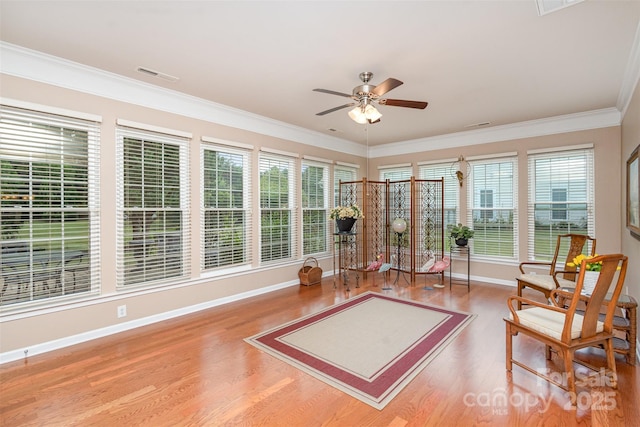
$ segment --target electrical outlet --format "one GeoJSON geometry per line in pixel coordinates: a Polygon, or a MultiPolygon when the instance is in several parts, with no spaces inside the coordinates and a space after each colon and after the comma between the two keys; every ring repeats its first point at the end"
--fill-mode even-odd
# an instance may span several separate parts
{"type": "Polygon", "coordinates": [[[126,305],[121,305],[117,307],[117,317],[119,318],[126,317],[127,313],[127,309],[126,305]]]}

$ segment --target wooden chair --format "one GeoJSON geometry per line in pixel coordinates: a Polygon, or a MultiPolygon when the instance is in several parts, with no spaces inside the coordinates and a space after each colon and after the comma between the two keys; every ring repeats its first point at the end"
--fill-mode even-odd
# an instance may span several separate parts
{"type": "MultiPolygon", "coordinates": [[[[572,404],[575,404],[576,390],[575,376],[573,366],[575,351],[581,348],[595,346],[602,346],[606,353],[608,375],[610,373],[612,387],[616,387],[616,369],[613,342],[613,324],[617,301],[622,291],[627,267],[627,257],[621,254],[612,254],[595,257],[591,261],[602,261],[602,269],[591,297],[580,296],[583,285],[586,260],[581,265],[574,293],[557,289],[551,292],[551,306],[517,296],[508,297],[509,317],[504,319],[506,323],[506,370],[511,373],[514,364],[570,392],[572,404]],[[520,362],[513,359],[512,350],[512,340],[519,332],[545,343],[547,360],[551,358],[551,349],[555,350],[563,360],[567,380],[565,385],[520,362]],[[527,303],[534,307],[516,311],[513,305],[514,301],[527,303]],[[568,302],[566,308],[557,303],[558,297],[568,302]],[[575,312],[579,307],[584,311],[583,316],[575,312]],[[604,320],[599,320],[601,311],[604,315],[604,320]]],[[[580,361],[575,361],[592,369],[597,369],[580,361]]]]}
{"type": "MultiPolygon", "coordinates": [[[[538,262],[532,261],[520,263],[519,268],[521,274],[516,278],[517,282],[517,295],[521,297],[523,289],[527,287],[543,293],[548,300],[552,291],[560,287],[575,287],[575,275],[576,267],[568,267],[566,264],[571,261],[585,249],[585,244],[590,245],[590,256],[596,255],[596,239],[583,234],[565,234],[563,235],[558,235],[554,256],[550,262],[538,262]],[[536,274],[528,269],[534,266],[548,266],[549,270],[547,274],[536,274]],[[564,258],[560,256],[561,250],[565,247],[569,248],[564,258]],[[562,264],[558,264],[559,258],[562,264]]],[[[520,301],[518,302],[518,309],[522,309],[520,301]]]]}

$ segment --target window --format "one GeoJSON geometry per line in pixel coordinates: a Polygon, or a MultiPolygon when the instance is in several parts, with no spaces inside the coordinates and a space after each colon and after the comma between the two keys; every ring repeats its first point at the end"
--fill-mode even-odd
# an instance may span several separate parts
{"type": "Polygon", "coordinates": [[[553,207],[551,212],[552,220],[559,220],[566,221],[568,217],[567,214],[567,203],[557,203],[560,202],[567,202],[567,188],[556,188],[552,190],[552,203],[553,207]]]}
{"type": "Polygon", "coordinates": [[[489,220],[493,219],[493,189],[480,189],[480,206],[481,209],[480,214],[481,218],[485,220],[489,220]]]}
{"type": "Polygon", "coordinates": [[[412,170],[411,165],[400,165],[398,166],[380,167],[380,180],[383,181],[387,180],[394,181],[409,180],[412,175],[412,170]]]}
{"type": "Polygon", "coordinates": [[[188,139],[121,127],[117,129],[118,188],[118,285],[124,286],[156,282],[189,276],[189,196],[187,158],[188,139]]]}
{"type": "Polygon", "coordinates": [[[306,161],[302,162],[301,184],[302,188],[303,240],[303,254],[306,255],[319,253],[327,251],[328,233],[328,177],[329,169],[327,165],[321,163],[306,161]]]}
{"type": "Polygon", "coordinates": [[[85,120],[3,106],[0,109],[0,184],[1,264],[0,273],[2,285],[0,300],[2,306],[52,298],[61,298],[67,295],[98,291],[100,287],[99,274],[99,155],[99,119],[85,120]]]}
{"type": "Polygon", "coordinates": [[[341,165],[337,165],[334,169],[334,206],[338,206],[342,204],[339,198],[340,192],[340,182],[353,182],[357,179],[356,168],[341,165]]]}
{"type": "Polygon", "coordinates": [[[468,180],[468,203],[470,207],[468,220],[475,232],[472,246],[474,254],[495,257],[514,259],[516,254],[517,234],[517,186],[517,156],[513,156],[487,159],[469,160],[471,168],[471,174],[468,180]]]}
{"type": "Polygon", "coordinates": [[[551,259],[554,253],[558,234],[572,233],[594,235],[593,197],[594,185],[593,158],[593,148],[589,146],[575,149],[556,149],[552,151],[544,151],[538,150],[529,152],[528,161],[529,176],[528,229],[528,256],[530,260],[546,261],[551,259]]]}
{"type": "Polygon", "coordinates": [[[433,164],[421,164],[419,168],[419,173],[420,179],[426,179],[428,180],[444,178],[444,213],[445,221],[444,226],[446,231],[449,225],[456,225],[459,221],[458,203],[459,197],[459,184],[456,178],[451,175],[451,163],[435,163],[433,164]]]}
{"type": "Polygon", "coordinates": [[[261,263],[293,259],[296,255],[296,246],[298,240],[294,240],[297,235],[294,211],[295,205],[295,183],[296,179],[294,159],[295,158],[266,152],[261,152],[259,163],[260,187],[261,263]]]}
{"type": "Polygon", "coordinates": [[[251,225],[252,221],[251,206],[251,167],[249,151],[223,146],[204,145],[202,149],[201,168],[203,176],[202,189],[203,216],[202,225],[202,269],[208,269],[247,264],[251,262],[251,246],[252,240],[251,225]]]}

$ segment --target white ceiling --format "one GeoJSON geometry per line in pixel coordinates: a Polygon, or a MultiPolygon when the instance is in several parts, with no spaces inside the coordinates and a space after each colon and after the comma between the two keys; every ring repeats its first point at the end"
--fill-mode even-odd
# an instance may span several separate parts
{"type": "Polygon", "coordinates": [[[358,76],[362,71],[374,72],[373,85],[393,76],[405,84],[388,93],[386,97],[430,102],[425,111],[381,105],[382,121],[369,127],[368,145],[410,140],[471,130],[470,125],[489,121],[494,126],[619,106],[619,100],[640,19],[640,1],[589,0],[547,15],[538,16],[535,0],[489,1],[224,1],[13,1],[1,0],[0,5],[0,37],[2,41],[49,54],[350,141],[364,143],[364,127],[349,120],[346,109],[320,117],[316,113],[349,102],[346,98],[311,91],[316,87],[348,93],[360,83],[358,76]],[[178,82],[170,82],[135,71],[140,66],[178,77],[178,82]]]}

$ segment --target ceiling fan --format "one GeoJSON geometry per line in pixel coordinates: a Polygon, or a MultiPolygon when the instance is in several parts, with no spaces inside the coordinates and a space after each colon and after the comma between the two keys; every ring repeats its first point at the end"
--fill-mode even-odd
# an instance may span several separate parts
{"type": "Polygon", "coordinates": [[[372,72],[362,72],[359,76],[363,84],[355,87],[351,94],[316,88],[313,91],[336,95],[353,99],[355,101],[317,113],[316,115],[321,116],[349,107],[354,106],[356,107],[348,113],[351,118],[358,123],[362,124],[367,123],[375,123],[379,122],[382,115],[375,107],[373,103],[384,105],[420,109],[424,109],[429,104],[426,102],[383,98],[379,98],[393,89],[403,84],[403,82],[393,78],[389,78],[378,85],[368,84],[373,76],[372,72]]]}

